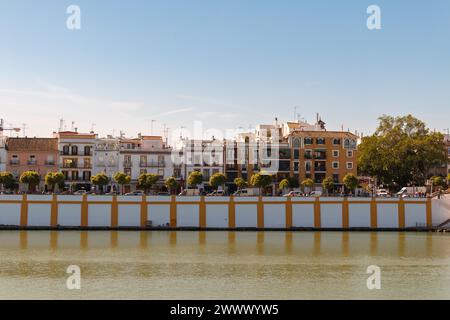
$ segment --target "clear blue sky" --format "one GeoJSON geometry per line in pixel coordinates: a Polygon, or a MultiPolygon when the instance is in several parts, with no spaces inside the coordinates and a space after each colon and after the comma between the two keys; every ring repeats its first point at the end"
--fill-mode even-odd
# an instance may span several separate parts
{"type": "Polygon", "coordinates": [[[378,116],[384,113],[395,115],[411,113],[426,121],[429,126],[440,131],[450,126],[450,1],[362,0],[294,0],[164,0],[159,1],[71,0],[0,0],[0,116],[15,125],[28,124],[27,135],[47,136],[58,127],[59,118],[65,118],[68,129],[72,120],[81,131],[90,130],[92,122],[102,135],[123,130],[130,136],[139,132],[150,133],[150,119],[155,119],[154,134],[166,123],[170,128],[191,127],[194,120],[203,120],[205,128],[227,129],[272,122],[275,116],[282,120],[293,120],[295,105],[306,120],[314,121],[316,111],[320,113],[330,129],[348,128],[369,134],[376,126],[378,116]],[[381,6],[382,30],[371,31],[366,28],[366,8],[372,4],[381,6]],[[81,7],[81,30],[71,31],[66,28],[66,9],[72,3],[81,7]]]}

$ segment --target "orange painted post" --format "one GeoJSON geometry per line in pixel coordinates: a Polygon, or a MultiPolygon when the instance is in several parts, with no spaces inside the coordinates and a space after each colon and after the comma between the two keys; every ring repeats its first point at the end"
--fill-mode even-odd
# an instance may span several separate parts
{"type": "Polygon", "coordinates": [[[317,228],[321,228],[321,209],[320,198],[318,197],[316,197],[314,204],[314,227],[317,228]]]}
{"type": "Polygon", "coordinates": [[[27,227],[28,221],[28,206],[27,195],[23,193],[21,205],[20,225],[22,227],[27,227]]]}
{"type": "Polygon", "coordinates": [[[52,197],[51,210],[51,214],[50,223],[52,228],[56,228],[58,224],[58,208],[57,195],[53,195],[52,197]]]}
{"type": "Polygon", "coordinates": [[[142,195],[141,205],[140,210],[140,222],[141,228],[145,228],[147,224],[148,218],[148,207],[146,195],[142,195]]]}
{"type": "Polygon", "coordinates": [[[261,229],[265,228],[264,227],[264,206],[262,198],[262,196],[260,196],[258,197],[257,210],[257,227],[261,229]]]}
{"type": "Polygon", "coordinates": [[[377,228],[377,203],[375,197],[372,197],[372,199],[370,205],[370,220],[371,228],[377,228]]]}
{"type": "Polygon", "coordinates": [[[404,198],[400,198],[399,200],[398,207],[398,227],[401,228],[405,228],[405,203],[403,199],[404,198]]]}
{"type": "Polygon", "coordinates": [[[342,228],[346,229],[349,228],[349,202],[347,197],[344,197],[342,204],[342,228]]]}
{"type": "Polygon", "coordinates": [[[426,201],[426,219],[427,227],[432,227],[432,202],[430,197],[428,197],[426,201]]]}
{"type": "Polygon", "coordinates": [[[88,227],[88,208],[87,195],[83,195],[82,197],[81,210],[81,227],[88,227]]]}
{"type": "Polygon", "coordinates": [[[113,195],[112,199],[111,208],[111,228],[117,228],[118,226],[118,206],[117,195],[113,195]]]}
{"type": "Polygon", "coordinates": [[[177,209],[176,198],[175,196],[171,196],[170,211],[170,227],[174,227],[173,228],[177,227],[177,209]]]}
{"type": "Polygon", "coordinates": [[[206,208],[205,197],[203,196],[200,197],[199,212],[199,228],[206,228],[206,208]]]}
{"type": "Polygon", "coordinates": [[[235,204],[234,200],[234,196],[230,196],[229,198],[228,211],[228,224],[229,228],[234,228],[236,227],[235,204]]]}
{"type": "Polygon", "coordinates": [[[288,228],[292,228],[293,219],[292,214],[292,203],[290,195],[289,197],[287,197],[285,208],[285,227],[288,228]]]}

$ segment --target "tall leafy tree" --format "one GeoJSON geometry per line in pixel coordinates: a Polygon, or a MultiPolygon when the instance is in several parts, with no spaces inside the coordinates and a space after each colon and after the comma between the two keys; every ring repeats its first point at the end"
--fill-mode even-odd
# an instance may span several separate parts
{"type": "Polygon", "coordinates": [[[322,184],[323,188],[326,190],[327,194],[334,189],[334,179],[331,177],[325,177],[327,178],[323,179],[322,184]]]}
{"type": "Polygon", "coordinates": [[[352,192],[358,187],[358,178],[354,175],[350,173],[344,176],[343,181],[344,185],[346,189],[352,192]]]}
{"type": "Polygon", "coordinates": [[[179,187],[179,184],[177,180],[173,177],[168,177],[165,181],[165,185],[171,194],[179,187]]]}
{"type": "Polygon", "coordinates": [[[25,171],[27,172],[23,172],[20,177],[19,180],[20,183],[27,184],[28,188],[28,192],[32,192],[36,191],[36,187],[39,185],[40,181],[40,176],[37,172],[33,171],[25,171]]]}
{"type": "Polygon", "coordinates": [[[46,174],[45,178],[45,182],[48,188],[51,192],[55,192],[55,188],[57,185],[60,189],[64,184],[65,180],[65,175],[59,172],[50,172],[46,174]]]}
{"type": "Polygon", "coordinates": [[[104,186],[108,185],[110,181],[109,177],[102,173],[100,173],[91,177],[91,183],[99,187],[102,193],[104,190],[103,191],[104,186]]]}
{"type": "Polygon", "coordinates": [[[301,183],[302,187],[305,188],[311,189],[314,185],[314,181],[312,179],[308,178],[304,179],[301,183]]]}
{"type": "Polygon", "coordinates": [[[261,195],[262,191],[266,189],[272,182],[272,175],[267,174],[263,172],[259,173],[256,173],[252,175],[250,181],[251,185],[256,187],[260,189],[260,193],[261,195]]]}
{"type": "Polygon", "coordinates": [[[379,126],[372,136],[364,137],[358,149],[358,167],[361,174],[369,175],[377,178],[377,182],[392,188],[410,185],[423,185],[429,176],[429,169],[446,161],[446,157],[444,151],[444,146],[443,135],[439,133],[430,131],[422,121],[410,115],[398,117],[384,115],[379,118],[379,126]]]}
{"type": "Polygon", "coordinates": [[[9,172],[0,172],[0,184],[2,187],[2,189],[13,189],[15,185],[16,181],[13,174],[9,172]]]}
{"type": "Polygon", "coordinates": [[[238,188],[238,190],[240,190],[246,187],[247,187],[248,184],[247,183],[243,178],[239,178],[239,177],[234,179],[234,182],[238,188]]]}
{"type": "Polygon", "coordinates": [[[118,172],[114,174],[113,179],[116,183],[120,185],[121,189],[121,194],[125,193],[124,192],[124,186],[130,184],[131,180],[131,177],[128,175],[122,172],[118,172]]]}
{"type": "Polygon", "coordinates": [[[138,178],[138,186],[143,189],[145,193],[149,193],[147,192],[157,183],[159,179],[158,175],[149,173],[142,173],[138,178]]]}
{"type": "Polygon", "coordinates": [[[216,173],[212,175],[209,180],[209,183],[216,191],[219,187],[224,185],[226,181],[226,177],[224,174],[220,173],[216,173]]]}
{"type": "Polygon", "coordinates": [[[203,176],[202,175],[199,171],[194,171],[190,173],[187,180],[189,186],[196,188],[199,184],[201,184],[203,180],[203,176]]]}

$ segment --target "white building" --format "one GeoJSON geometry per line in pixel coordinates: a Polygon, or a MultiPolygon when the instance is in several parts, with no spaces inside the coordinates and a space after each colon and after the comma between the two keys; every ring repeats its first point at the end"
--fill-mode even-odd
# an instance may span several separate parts
{"type": "Polygon", "coordinates": [[[159,177],[158,185],[162,187],[166,178],[174,176],[180,178],[181,172],[177,168],[175,171],[171,159],[172,149],[165,144],[161,136],[142,136],[140,134],[138,138],[128,139],[120,139],[119,154],[119,160],[118,167],[119,171],[131,176],[132,181],[131,185],[133,189],[136,188],[138,177],[143,173],[149,173],[158,175],[159,177]]]}
{"type": "Polygon", "coordinates": [[[119,172],[119,158],[120,140],[111,136],[106,137],[108,138],[100,138],[96,140],[94,148],[93,159],[94,157],[92,174],[96,175],[100,173],[104,174],[110,178],[111,182],[115,173],[119,172]]]}
{"type": "MultiPolygon", "coordinates": [[[[224,173],[224,146],[223,142],[215,139],[209,140],[195,140],[186,138],[180,140],[177,144],[177,149],[181,155],[182,169],[184,181],[186,181],[192,171],[199,171],[203,177],[203,183],[198,187],[203,189],[208,187],[209,183],[208,182],[211,176],[216,173],[224,173]]],[[[187,187],[186,182],[184,187],[187,187]]]]}
{"type": "Polygon", "coordinates": [[[94,132],[86,133],[79,133],[76,131],[65,131],[63,132],[54,133],[54,137],[58,138],[59,160],[59,171],[65,175],[66,179],[66,184],[70,186],[71,190],[91,190],[91,184],[90,180],[93,172],[93,152],[98,136],[94,132]]]}

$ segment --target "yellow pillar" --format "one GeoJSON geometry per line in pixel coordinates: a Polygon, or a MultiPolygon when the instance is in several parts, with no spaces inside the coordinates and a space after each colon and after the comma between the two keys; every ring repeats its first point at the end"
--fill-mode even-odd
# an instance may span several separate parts
{"type": "Polygon", "coordinates": [[[372,199],[370,205],[370,227],[373,228],[377,228],[377,203],[375,197],[372,197],[372,199]]]}
{"type": "Polygon", "coordinates": [[[405,204],[403,198],[401,198],[399,199],[398,208],[398,227],[401,228],[405,228],[405,204]]]}
{"type": "Polygon", "coordinates": [[[117,195],[113,195],[112,199],[111,210],[111,228],[117,228],[118,226],[118,206],[117,195]]]}
{"type": "Polygon", "coordinates": [[[257,227],[262,229],[263,227],[264,229],[264,206],[262,198],[262,196],[260,196],[258,197],[257,210],[257,227]]]}
{"type": "Polygon", "coordinates": [[[346,229],[349,228],[349,205],[348,198],[346,197],[344,197],[342,204],[342,228],[346,229]]]}
{"type": "Polygon", "coordinates": [[[427,227],[432,227],[432,202],[430,197],[428,197],[426,201],[426,219],[427,227]]]}
{"type": "Polygon", "coordinates": [[[200,197],[199,212],[199,228],[206,228],[206,208],[205,197],[203,196],[200,197]]]}
{"type": "Polygon", "coordinates": [[[81,227],[88,227],[88,208],[87,195],[83,195],[82,197],[81,210],[81,227]]]}
{"type": "Polygon", "coordinates": [[[170,211],[170,227],[174,227],[173,228],[177,227],[177,209],[176,198],[175,196],[171,196],[170,211]]]}
{"type": "Polygon", "coordinates": [[[140,210],[140,222],[141,228],[145,228],[147,224],[148,218],[148,207],[146,195],[142,195],[140,210]]]}
{"type": "Polygon", "coordinates": [[[314,227],[317,228],[321,228],[321,211],[320,198],[318,197],[316,197],[314,204],[314,227]]]}
{"type": "Polygon", "coordinates": [[[53,195],[52,197],[51,210],[51,219],[50,223],[52,228],[56,228],[58,224],[58,208],[57,195],[53,195]]]}
{"type": "Polygon", "coordinates": [[[235,211],[235,207],[234,196],[230,196],[229,198],[228,211],[228,227],[231,228],[235,228],[236,226],[235,211]]]}
{"type": "Polygon", "coordinates": [[[293,221],[292,212],[292,203],[290,195],[287,199],[285,207],[285,228],[292,228],[293,221]]]}
{"type": "Polygon", "coordinates": [[[27,195],[23,193],[21,205],[20,224],[21,227],[27,227],[28,221],[28,208],[27,195]]]}

